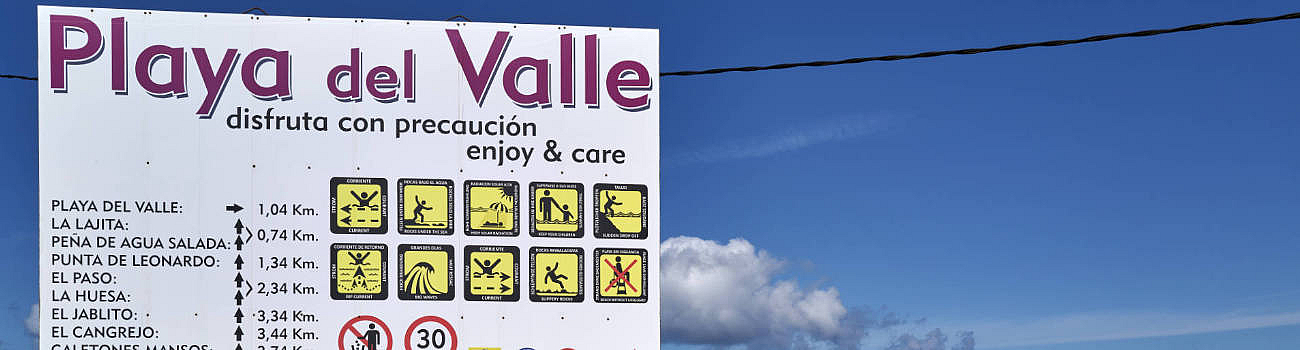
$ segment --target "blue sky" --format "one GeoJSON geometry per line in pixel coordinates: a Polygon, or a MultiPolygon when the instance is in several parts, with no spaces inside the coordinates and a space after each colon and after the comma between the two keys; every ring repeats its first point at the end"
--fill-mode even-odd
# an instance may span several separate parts
{"type": "MultiPolygon", "coordinates": [[[[740,237],[786,262],[780,276],[810,288],[834,287],[845,305],[881,307],[924,322],[876,332],[865,347],[877,347],[893,336],[936,328],[974,331],[979,347],[1000,346],[1017,349],[1291,349],[1300,338],[1300,156],[1300,114],[1296,110],[1300,23],[1294,21],[1092,44],[981,55],[766,72],[666,78],[661,82],[663,237],[683,235],[719,241],[740,237]]],[[[235,13],[257,5],[276,15],[440,19],[459,14],[480,21],[661,28],[662,67],[666,71],[971,47],[1293,12],[1300,8],[1285,1],[1184,2],[1169,1],[829,2],[553,2],[297,1],[227,4],[156,1],[52,1],[47,4],[235,13]]],[[[6,221],[0,279],[18,287],[0,297],[10,316],[0,319],[0,348],[31,348],[23,321],[36,297],[36,90],[33,82],[0,80],[0,100],[8,114],[0,134],[7,171],[0,173],[7,201],[0,202],[0,220],[6,221]]],[[[35,3],[11,1],[0,4],[6,38],[0,41],[0,72],[35,75],[35,3]]]]}

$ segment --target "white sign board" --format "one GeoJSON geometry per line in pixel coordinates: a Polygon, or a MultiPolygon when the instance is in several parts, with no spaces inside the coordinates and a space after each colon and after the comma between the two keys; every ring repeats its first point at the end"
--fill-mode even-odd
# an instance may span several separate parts
{"type": "Polygon", "coordinates": [[[659,147],[658,34],[657,30],[543,25],[290,17],[39,6],[40,348],[56,350],[280,350],[659,349],[659,147]]]}

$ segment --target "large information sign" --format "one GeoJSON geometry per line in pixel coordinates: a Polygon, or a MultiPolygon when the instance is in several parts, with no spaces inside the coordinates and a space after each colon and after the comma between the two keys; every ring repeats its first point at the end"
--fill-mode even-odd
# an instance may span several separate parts
{"type": "Polygon", "coordinates": [[[543,25],[291,17],[56,7],[39,7],[40,348],[54,350],[280,350],[659,349],[659,147],[658,34],[657,30],[543,25]]]}

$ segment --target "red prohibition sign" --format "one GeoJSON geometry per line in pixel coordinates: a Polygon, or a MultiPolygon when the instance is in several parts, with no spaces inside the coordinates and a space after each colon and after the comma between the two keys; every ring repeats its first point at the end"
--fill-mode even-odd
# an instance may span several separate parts
{"type": "Polygon", "coordinates": [[[373,349],[377,350],[380,348],[370,346],[365,338],[365,333],[355,327],[356,323],[362,321],[368,321],[378,325],[383,331],[385,338],[385,350],[392,350],[392,336],[390,331],[386,324],[376,317],[367,315],[362,315],[353,318],[344,324],[339,334],[338,341],[339,350],[350,350],[345,347],[345,340],[350,334],[352,339],[357,339],[366,345],[366,350],[373,349]]]}
{"type": "Polygon", "coordinates": [[[411,336],[421,323],[434,322],[442,325],[446,329],[449,334],[451,347],[446,349],[451,350],[457,350],[457,335],[451,324],[442,318],[435,316],[424,316],[411,323],[404,337],[405,349],[408,350],[412,350],[411,341],[411,336]]]}

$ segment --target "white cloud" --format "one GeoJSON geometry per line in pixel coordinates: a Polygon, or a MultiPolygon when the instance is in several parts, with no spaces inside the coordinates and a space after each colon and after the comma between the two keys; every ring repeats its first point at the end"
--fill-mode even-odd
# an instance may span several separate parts
{"type": "Polygon", "coordinates": [[[951,348],[947,348],[948,338],[941,330],[936,328],[932,330],[922,337],[917,337],[911,334],[906,334],[896,337],[885,350],[975,350],[975,344],[973,332],[959,332],[955,343],[951,348]]]}
{"type": "Polygon", "coordinates": [[[1071,314],[1027,320],[982,322],[970,327],[981,335],[981,347],[992,348],[1130,339],[1197,334],[1300,324],[1300,311],[1265,313],[1194,313],[1127,311],[1110,311],[1071,314]]]}
{"type": "Polygon", "coordinates": [[[860,116],[856,117],[835,119],[807,124],[795,124],[802,128],[791,128],[783,132],[758,137],[735,140],[718,145],[701,147],[669,158],[668,164],[676,166],[728,160],[754,158],[792,151],[823,143],[843,140],[861,136],[880,130],[889,118],[880,116],[869,117],[860,116]]]}
{"type": "Polygon", "coordinates": [[[39,337],[39,304],[37,303],[32,305],[29,313],[24,322],[25,322],[26,330],[34,337],[39,337]]]}
{"type": "Polygon", "coordinates": [[[774,278],[784,263],[742,239],[734,239],[724,244],[692,237],[674,237],[661,243],[662,315],[661,327],[665,342],[688,344],[725,345],[742,345],[752,349],[783,349],[831,346],[842,349],[857,349],[870,326],[890,325],[897,318],[891,316],[879,321],[868,320],[865,310],[845,308],[836,288],[803,288],[791,280],[778,280],[774,278]]]}

